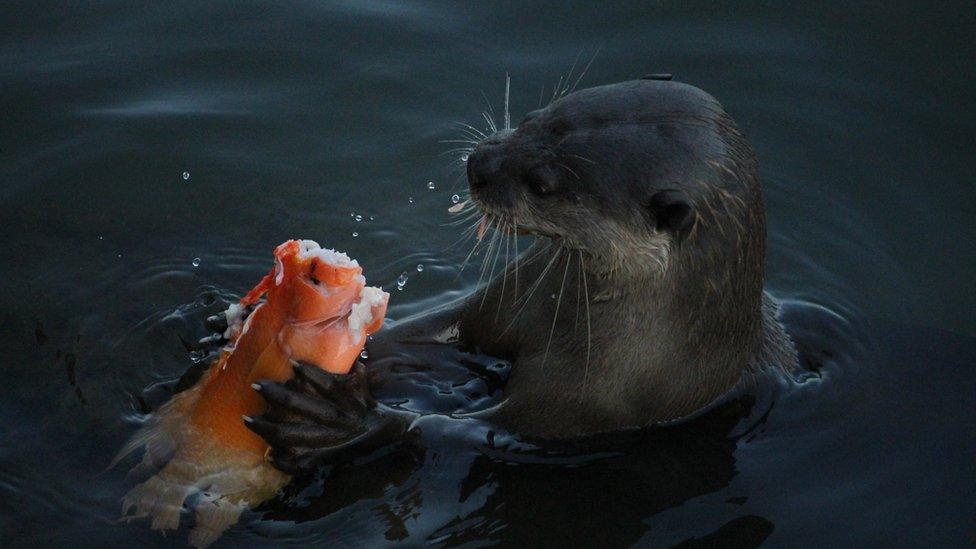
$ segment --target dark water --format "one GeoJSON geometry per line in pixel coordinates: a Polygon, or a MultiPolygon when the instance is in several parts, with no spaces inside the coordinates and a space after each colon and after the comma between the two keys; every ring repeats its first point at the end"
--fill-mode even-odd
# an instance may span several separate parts
{"type": "MultiPolygon", "coordinates": [[[[183,543],[185,532],[162,538],[141,522],[119,523],[119,499],[130,484],[121,470],[102,471],[145,412],[166,401],[175,380],[191,363],[186,342],[205,335],[201,319],[247,289],[267,268],[270,249],[288,237],[313,238],[359,257],[371,282],[393,288],[400,272],[411,275],[403,291],[394,292],[390,317],[397,319],[472,290],[478,269],[457,273],[467,248],[451,248],[458,231],[444,224],[456,180],[442,140],[457,137],[454,120],[479,125],[483,93],[500,109],[506,71],[512,75],[512,110],[517,121],[574,63],[599,51],[581,86],[667,71],[716,95],[754,141],[761,162],[770,224],[768,288],[788,303],[785,316],[809,367],[796,381],[774,380],[687,425],[589,441],[581,447],[531,450],[504,433],[489,447],[487,424],[460,425],[428,417],[419,447],[395,447],[367,462],[301,480],[225,534],[222,545],[437,543],[665,545],[731,542],[774,545],[939,546],[972,544],[976,536],[976,383],[972,372],[976,347],[973,156],[976,11],[971,3],[815,3],[789,7],[773,2],[722,8],[708,1],[640,5],[374,2],[221,3],[6,3],[0,25],[0,354],[5,375],[0,398],[0,537],[9,545],[166,545],[183,543]]],[[[448,350],[427,349],[419,357],[432,371],[403,378],[387,390],[407,396],[414,407],[443,411],[476,409],[489,403],[505,370],[483,356],[470,365],[448,350]]]]}

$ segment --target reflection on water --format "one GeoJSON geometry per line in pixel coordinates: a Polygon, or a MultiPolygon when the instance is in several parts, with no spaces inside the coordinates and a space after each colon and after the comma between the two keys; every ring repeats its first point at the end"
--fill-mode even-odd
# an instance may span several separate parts
{"type": "MultiPolygon", "coordinates": [[[[720,6],[710,3],[664,5],[364,3],[97,5],[58,6],[23,1],[10,6],[0,42],[4,131],[0,132],[0,253],[0,347],[7,376],[0,403],[0,535],[19,544],[170,545],[143,523],[119,523],[119,499],[134,480],[104,468],[144,416],[170,398],[182,373],[200,356],[206,316],[225,307],[268,270],[271,248],[289,237],[315,238],[359,258],[369,280],[393,289],[390,317],[396,320],[461,296],[478,282],[478,268],[459,269],[470,248],[446,212],[465,188],[444,140],[458,138],[457,122],[478,125],[486,100],[500,110],[506,72],[512,75],[512,116],[530,111],[579,55],[599,51],[581,86],[666,71],[715,94],[738,120],[759,151],[770,223],[767,287],[788,301],[783,315],[800,348],[806,370],[794,381],[763,375],[756,386],[685,424],[558,445],[523,440],[483,422],[427,417],[415,438],[359,461],[298,480],[276,499],[247,514],[220,544],[537,543],[628,545],[782,545],[955,544],[972,538],[973,377],[968,374],[976,348],[971,253],[976,231],[971,165],[973,24],[970,4],[929,6],[824,4],[720,6]]],[[[380,397],[413,409],[450,413],[482,409],[497,401],[509,365],[445,348],[412,348],[395,361],[370,356],[370,366],[397,372],[380,397]]]]}

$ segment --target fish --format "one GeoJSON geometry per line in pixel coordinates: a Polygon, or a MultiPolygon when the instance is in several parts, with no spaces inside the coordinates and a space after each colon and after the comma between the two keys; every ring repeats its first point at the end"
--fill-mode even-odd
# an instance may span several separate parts
{"type": "Polygon", "coordinates": [[[288,240],[274,250],[274,267],[252,290],[225,311],[229,323],[224,335],[229,341],[199,381],[161,406],[119,452],[110,468],[137,449],[144,449],[143,460],[131,471],[139,476],[154,471],[152,477],[131,489],[122,499],[123,519],[149,518],[153,529],[166,531],[178,528],[184,502],[194,494],[195,525],[189,534],[190,545],[206,547],[237,521],[243,511],[273,497],[292,478],[274,468],[267,460],[270,445],[246,427],[241,417],[261,414],[266,402],[251,385],[258,380],[285,381],[293,376],[292,361],[312,364],[330,373],[347,374],[364,348],[367,337],[381,329],[390,295],[379,288],[367,286],[359,263],[344,253],[324,248],[310,240],[288,240]]]}

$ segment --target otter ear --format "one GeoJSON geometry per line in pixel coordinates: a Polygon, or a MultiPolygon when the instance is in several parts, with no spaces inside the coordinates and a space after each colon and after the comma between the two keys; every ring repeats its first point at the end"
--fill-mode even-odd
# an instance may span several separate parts
{"type": "Polygon", "coordinates": [[[694,206],[689,198],[683,191],[669,189],[656,192],[650,199],[648,207],[658,231],[667,231],[680,238],[686,235],[693,225],[695,216],[694,206]]]}

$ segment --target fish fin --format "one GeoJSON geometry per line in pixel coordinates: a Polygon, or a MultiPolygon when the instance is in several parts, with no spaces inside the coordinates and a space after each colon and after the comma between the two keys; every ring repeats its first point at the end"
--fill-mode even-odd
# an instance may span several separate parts
{"type": "Polygon", "coordinates": [[[136,486],[123,497],[122,504],[122,512],[123,518],[128,520],[147,517],[151,519],[151,527],[155,530],[165,530],[176,529],[179,525],[183,503],[193,491],[193,487],[176,482],[167,475],[163,474],[166,469],[161,473],[136,486]],[[134,507],[135,513],[128,514],[134,507]]]}
{"type": "Polygon", "coordinates": [[[189,536],[189,544],[196,547],[206,547],[219,538],[228,528],[237,523],[243,511],[273,497],[280,488],[287,484],[291,477],[277,470],[263,459],[226,464],[218,470],[197,481],[197,488],[206,488],[194,505],[196,523],[189,536]]]}
{"type": "Polygon", "coordinates": [[[246,506],[243,502],[234,503],[223,497],[213,495],[201,497],[197,503],[195,509],[196,524],[189,534],[188,541],[191,546],[200,548],[208,546],[218,539],[228,528],[236,523],[246,506]]]}
{"type": "Polygon", "coordinates": [[[142,462],[129,472],[136,475],[158,470],[171,459],[183,436],[185,419],[197,402],[204,382],[200,382],[195,386],[176,395],[169,401],[158,409],[152,416],[130,439],[120,450],[112,460],[107,469],[112,469],[123,459],[140,448],[145,448],[142,462]]]}
{"type": "Polygon", "coordinates": [[[247,306],[256,304],[267,291],[273,286],[276,272],[276,268],[272,268],[270,273],[262,278],[262,280],[240,300],[240,304],[247,306]]]}
{"type": "Polygon", "coordinates": [[[127,443],[115,457],[109,467],[113,467],[128,455],[140,448],[146,449],[142,461],[130,471],[130,475],[141,475],[154,471],[158,473],[131,489],[122,499],[122,514],[124,519],[150,518],[154,530],[164,530],[178,528],[183,502],[194,490],[193,482],[183,482],[188,479],[186,464],[178,457],[174,457],[187,431],[183,423],[198,400],[203,383],[199,383],[192,388],[178,394],[158,409],[148,421],[127,443]]]}

